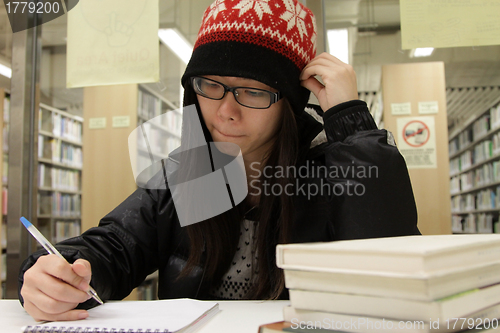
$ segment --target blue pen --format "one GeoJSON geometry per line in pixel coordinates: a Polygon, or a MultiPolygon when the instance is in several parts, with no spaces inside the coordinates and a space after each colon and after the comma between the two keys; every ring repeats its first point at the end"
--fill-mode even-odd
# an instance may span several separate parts
{"type": "MultiPolygon", "coordinates": [[[[48,240],[40,233],[38,229],[29,222],[25,217],[21,217],[20,220],[26,228],[31,234],[45,249],[49,254],[54,254],[63,259],[66,260],[48,240]]],[[[99,297],[95,290],[89,285],[90,289],[87,292],[87,294],[96,300],[99,304],[103,304],[103,301],[99,297]]]]}

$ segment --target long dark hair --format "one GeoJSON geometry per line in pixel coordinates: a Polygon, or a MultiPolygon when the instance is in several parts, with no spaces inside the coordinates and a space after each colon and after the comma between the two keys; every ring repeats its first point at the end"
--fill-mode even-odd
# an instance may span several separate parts
{"type": "MultiPolygon", "coordinates": [[[[275,264],[275,248],[277,244],[290,242],[294,218],[293,197],[286,194],[284,190],[294,186],[294,180],[291,176],[264,178],[264,173],[261,173],[260,184],[267,181],[268,189],[275,187],[282,190],[279,196],[262,190],[262,185],[257,215],[258,224],[255,247],[258,253],[257,268],[258,273],[252,288],[246,295],[246,299],[277,299],[284,290],[284,276],[282,270],[277,268],[275,264]]],[[[229,269],[238,245],[240,234],[240,223],[244,217],[247,207],[244,201],[234,208],[210,219],[186,227],[190,242],[190,251],[186,265],[178,278],[186,277],[196,266],[203,266],[205,279],[211,285],[219,283],[224,273],[229,269]]],[[[285,98],[283,102],[282,119],[273,146],[264,158],[267,174],[275,175],[277,167],[293,166],[297,163],[298,149],[298,134],[296,122],[291,106],[285,98]]],[[[202,117],[196,95],[190,86],[186,86],[184,97],[184,106],[195,104],[197,108],[205,135],[208,141],[213,141],[202,117]]]]}

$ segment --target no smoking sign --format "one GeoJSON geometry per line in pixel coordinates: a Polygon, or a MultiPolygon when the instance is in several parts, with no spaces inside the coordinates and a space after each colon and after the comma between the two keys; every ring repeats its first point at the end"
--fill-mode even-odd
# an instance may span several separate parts
{"type": "Polygon", "coordinates": [[[420,117],[401,117],[397,119],[398,147],[407,164],[408,168],[436,168],[437,166],[435,124],[433,116],[424,116],[420,117]]]}
{"type": "Polygon", "coordinates": [[[427,125],[423,122],[419,120],[412,120],[404,126],[402,135],[405,143],[412,147],[421,147],[425,145],[428,141],[430,137],[430,131],[427,125]]]}

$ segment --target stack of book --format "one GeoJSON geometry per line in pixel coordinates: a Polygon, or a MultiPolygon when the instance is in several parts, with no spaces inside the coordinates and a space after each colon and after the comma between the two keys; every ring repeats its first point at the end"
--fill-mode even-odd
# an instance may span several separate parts
{"type": "Polygon", "coordinates": [[[474,329],[485,330],[500,327],[500,239],[500,235],[465,235],[408,236],[323,243],[277,245],[277,265],[284,270],[286,287],[289,288],[291,306],[284,309],[284,319],[297,331],[304,329],[318,329],[347,332],[455,332],[474,329]]]}

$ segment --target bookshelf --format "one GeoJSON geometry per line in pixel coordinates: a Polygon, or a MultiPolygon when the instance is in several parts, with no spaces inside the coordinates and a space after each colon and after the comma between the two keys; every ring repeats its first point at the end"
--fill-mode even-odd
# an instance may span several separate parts
{"type": "MultiPolygon", "coordinates": [[[[145,86],[139,86],[138,92],[137,121],[137,127],[141,126],[142,130],[137,132],[138,136],[137,144],[137,153],[136,157],[137,170],[153,171],[146,168],[151,165],[151,154],[157,159],[163,159],[168,157],[164,152],[169,152],[180,146],[181,132],[182,115],[178,109],[169,101],[145,86]],[[145,146],[143,136],[145,132],[149,142],[149,147],[145,146]]],[[[154,175],[150,171],[147,176],[141,175],[141,179],[148,179],[154,175]]]]}
{"type": "MultiPolygon", "coordinates": [[[[137,115],[137,126],[142,126],[148,132],[148,136],[153,146],[158,145],[166,145],[169,152],[180,146],[182,118],[182,114],[174,104],[145,85],[138,85],[138,92],[137,115]],[[147,123],[148,121],[163,114],[161,120],[147,123]]],[[[136,289],[136,299],[141,300],[152,300],[157,299],[158,272],[156,271],[148,276],[142,284],[136,289]]],[[[146,147],[137,146],[138,151],[137,162],[139,170],[140,170],[150,165],[150,157],[146,147]]],[[[168,156],[158,156],[165,159],[168,156]]],[[[154,175],[150,174],[147,176],[151,177],[154,175]]],[[[138,141],[143,143],[143,140],[138,141]]]]}
{"type": "MultiPolygon", "coordinates": [[[[500,93],[491,100],[488,105],[464,122],[459,130],[452,133],[449,138],[451,211],[452,215],[452,233],[500,233],[499,225],[500,201],[500,93]]],[[[474,92],[481,93],[482,89],[463,89],[462,95],[468,93],[474,100],[474,92]]],[[[454,91],[448,95],[456,95],[460,92],[454,91]]]]}
{"type": "MultiPolygon", "coordinates": [[[[177,109],[179,107],[147,85],[131,84],[123,85],[91,87],[84,88],[84,126],[86,133],[84,139],[85,153],[83,163],[85,174],[82,184],[82,232],[97,225],[100,219],[117,206],[137,188],[131,167],[128,144],[128,138],[131,132],[141,125],[147,130],[150,142],[156,142],[159,138],[164,139],[159,144],[166,144],[170,147],[176,147],[180,145],[180,132],[182,115],[177,109]],[[114,121],[117,117],[128,120],[123,122],[127,126],[118,126],[114,121]],[[162,114],[166,115],[158,122],[147,122],[162,114]],[[99,120],[100,126],[90,126],[95,120],[99,120]]],[[[157,272],[150,275],[143,284],[134,291],[126,299],[147,299],[156,298],[157,282],[157,272]]],[[[139,168],[149,165],[150,158],[146,147],[139,146],[136,162],[139,168]]]]}
{"type": "Polygon", "coordinates": [[[0,174],[3,176],[0,179],[1,186],[0,199],[2,210],[2,217],[0,221],[0,245],[1,250],[0,265],[0,298],[4,298],[6,294],[6,275],[7,269],[6,265],[7,261],[7,235],[6,237],[7,229],[6,219],[7,209],[7,188],[8,156],[8,136],[9,126],[10,96],[2,89],[0,89],[0,129],[2,130],[2,134],[0,137],[0,145],[2,148],[2,153],[0,156],[0,174]]]}
{"type": "Polygon", "coordinates": [[[82,126],[83,122],[82,118],[41,103],[39,110],[38,153],[38,209],[37,213],[39,229],[55,243],[80,234],[81,216],[81,184],[83,160],[82,126]]]}

